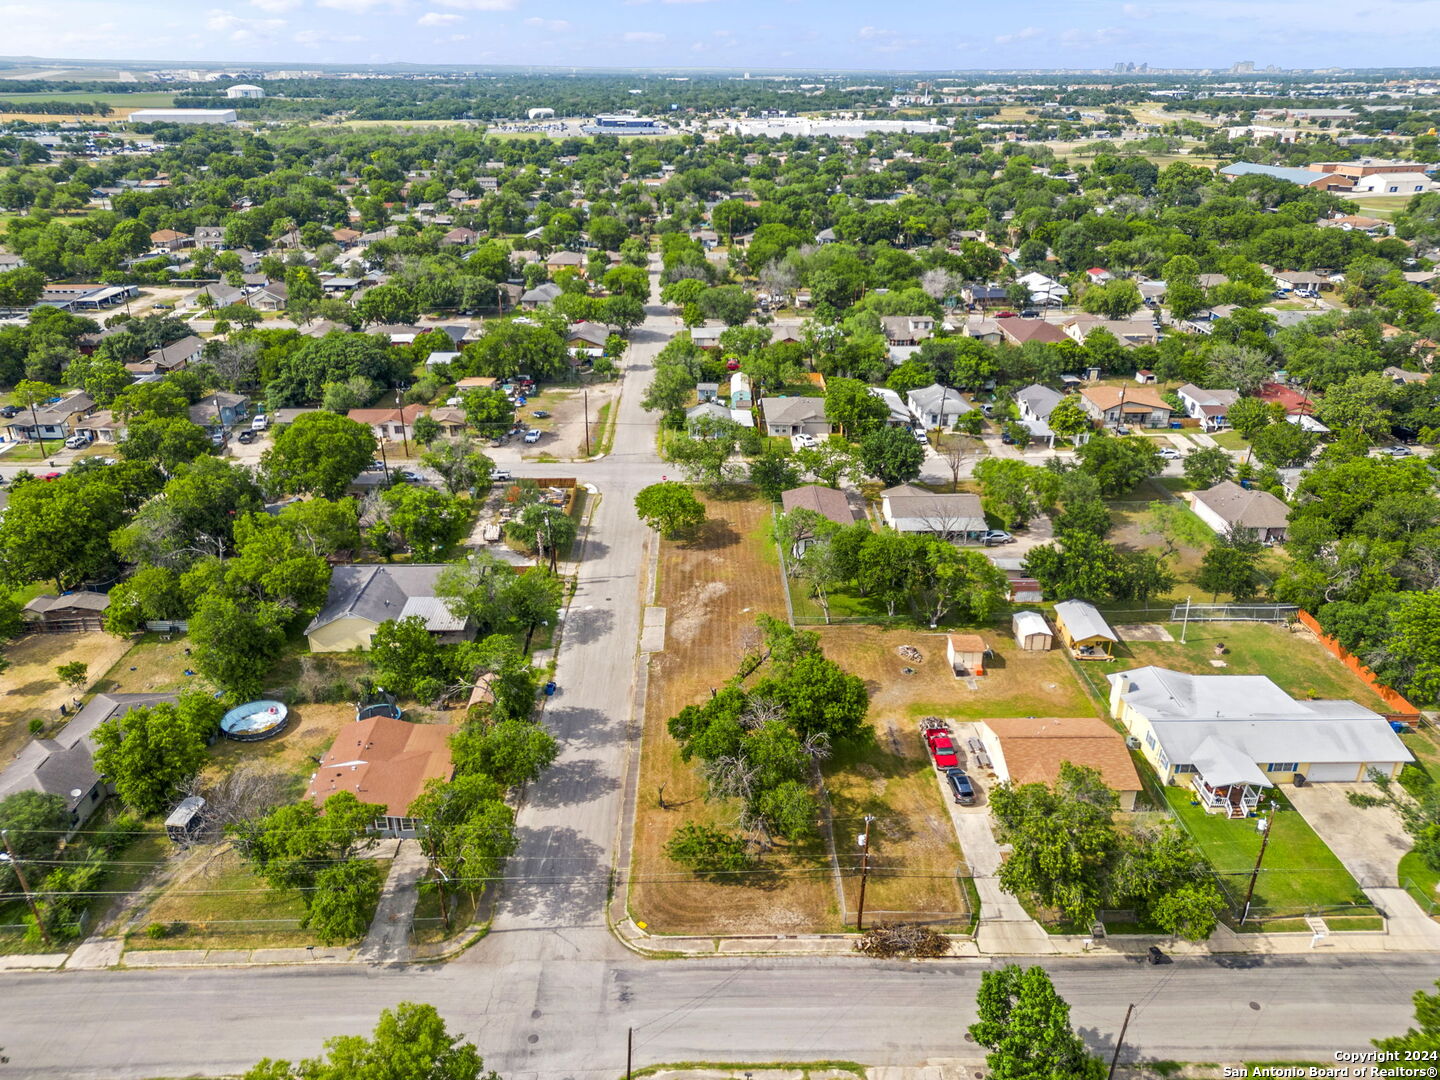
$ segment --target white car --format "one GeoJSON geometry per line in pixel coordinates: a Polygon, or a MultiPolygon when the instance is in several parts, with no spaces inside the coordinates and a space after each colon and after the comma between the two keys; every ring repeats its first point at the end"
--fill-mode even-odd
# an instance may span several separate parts
{"type": "Polygon", "coordinates": [[[1173,448],[1167,447],[1161,447],[1158,452],[1160,457],[1165,460],[1180,460],[1183,456],[1181,452],[1173,448]]]}
{"type": "Polygon", "coordinates": [[[541,437],[542,433],[539,429],[529,429],[522,438],[524,442],[530,444],[538,443],[541,437]]]}
{"type": "Polygon", "coordinates": [[[67,438],[64,443],[65,447],[71,449],[81,449],[89,445],[91,441],[89,437],[83,434],[76,434],[67,438]]]}
{"type": "Polygon", "coordinates": [[[793,445],[797,448],[813,448],[817,447],[818,443],[814,435],[807,433],[801,433],[793,436],[793,445]]]}

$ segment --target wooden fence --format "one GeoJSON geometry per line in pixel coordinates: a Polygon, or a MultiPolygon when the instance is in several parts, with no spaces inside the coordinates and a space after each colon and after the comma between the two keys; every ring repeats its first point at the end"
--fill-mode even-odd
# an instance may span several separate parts
{"type": "Polygon", "coordinates": [[[1387,714],[1387,719],[1417,724],[1421,718],[1419,709],[1397,692],[1380,682],[1374,672],[1346,649],[1335,639],[1324,633],[1317,620],[1306,611],[1301,610],[1296,614],[1300,623],[1315,634],[1318,641],[1358,677],[1373,689],[1393,712],[1387,714]]]}

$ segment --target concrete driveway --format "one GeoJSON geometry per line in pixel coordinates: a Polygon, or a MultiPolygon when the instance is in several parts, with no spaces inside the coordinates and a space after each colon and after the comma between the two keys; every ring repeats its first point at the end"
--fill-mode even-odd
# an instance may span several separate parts
{"type": "Polygon", "coordinates": [[[1299,788],[1287,787],[1284,793],[1305,819],[1363,887],[1392,887],[1398,884],[1398,861],[1413,846],[1397,813],[1387,807],[1357,808],[1347,801],[1348,792],[1355,791],[1373,794],[1376,789],[1370,784],[1322,783],[1299,788]]]}

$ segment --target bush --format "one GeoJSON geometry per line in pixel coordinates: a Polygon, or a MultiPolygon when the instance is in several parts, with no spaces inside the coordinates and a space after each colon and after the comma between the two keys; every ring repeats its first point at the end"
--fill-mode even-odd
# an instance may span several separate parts
{"type": "Polygon", "coordinates": [[[112,857],[121,851],[143,832],[143,824],[138,817],[129,813],[122,813],[107,825],[96,833],[92,842],[93,847],[108,857],[112,857]]]}
{"type": "Polygon", "coordinates": [[[152,923],[146,929],[146,935],[150,938],[156,940],[162,939],[168,936],[170,928],[167,924],[161,923],[152,923]]]}
{"type": "Polygon", "coordinates": [[[28,723],[28,728],[30,735],[38,737],[44,731],[46,724],[44,719],[37,717],[31,719],[28,723]]]}
{"type": "Polygon", "coordinates": [[[1403,790],[1413,798],[1419,800],[1424,798],[1434,785],[1434,780],[1426,769],[1413,763],[1409,763],[1404,766],[1398,778],[1398,782],[1403,790]]]}
{"type": "Polygon", "coordinates": [[[700,877],[719,879],[742,872],[750,868],[752,861],[744,838],[710,826],[691,823],[680,828],[665,845],[665,852],[670,859],[700,877]]]}

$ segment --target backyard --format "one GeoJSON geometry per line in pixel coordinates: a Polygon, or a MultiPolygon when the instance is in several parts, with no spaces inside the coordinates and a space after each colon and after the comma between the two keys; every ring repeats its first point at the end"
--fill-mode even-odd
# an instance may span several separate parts
{"type": "Polygon", "coordinates": [[[30,722],[37,719],[45,723],[45,734],[54,734],[64,723],[59,710],[86,691],[74,691],[56,677],[56,666],[80,661],[88,665],[88,677],[96,691],[108,688],[105,673],[119,664],[129,647],[128,640],[97,632],[77,634],[29,634],[6,648],[6,657],[11,663],[0,678],[5,691],[0,701],[0,760],[9,761],[31,739],[30,722]]]}
{"type": "Polygon", "coordinates": [[[1164,622],[1173,641],[1124,641],[1115,647],[1115,662],[1081,664],[1081,669],[1101,696],[1108,700],[1109,688],[1106,676],[1117,671],[1153,665],[1193,674],[1265,674],[1293,697],[1350,700],[1379,712],[1389,711],[1380,698],[1320,645],[1312,635],[1302,629],[1291,631],[1279,624],[1236,622],[1190,622],[1183,632],[1180,623],[1164,622]],[[1223,645],[1223,656],[1216,650],[1223,645]]]}

